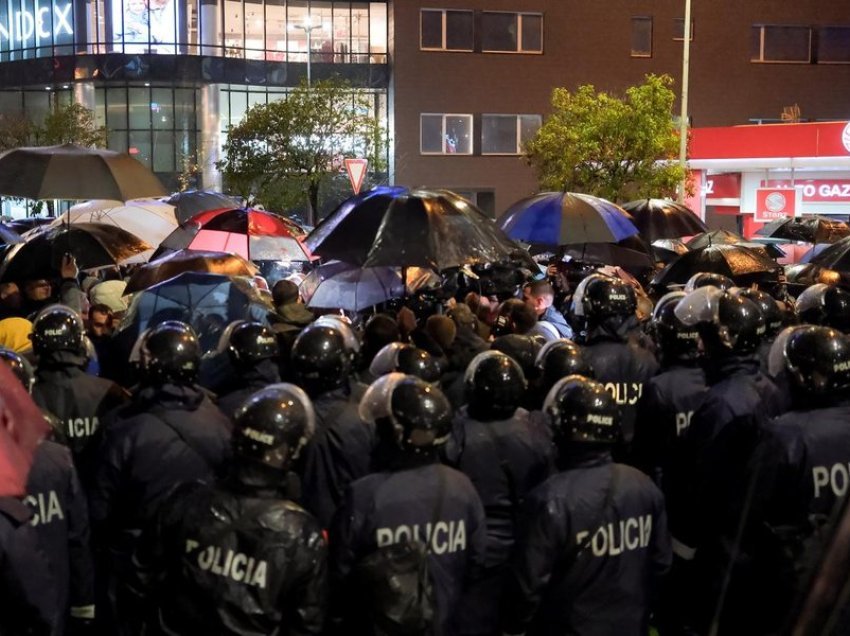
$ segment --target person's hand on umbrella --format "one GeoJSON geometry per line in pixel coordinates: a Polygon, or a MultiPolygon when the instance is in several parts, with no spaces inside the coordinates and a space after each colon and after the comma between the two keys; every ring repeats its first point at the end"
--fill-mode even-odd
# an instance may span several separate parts
{"type": "Polygon", "coordinates": [[[77,265],[76,260],[72,254],[66,253],[62,258],[60,269],[60,274],[62,279],[76,279],[79,273],[79,269],[77,265]]]}

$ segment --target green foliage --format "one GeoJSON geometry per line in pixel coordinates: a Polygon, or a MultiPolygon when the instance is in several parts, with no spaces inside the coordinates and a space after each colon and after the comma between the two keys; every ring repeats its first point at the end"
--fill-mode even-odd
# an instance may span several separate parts
{"type": "Polygon", "coordinates": [[[27,145],[30,141],[33,135],[34,125],[21,114],[11,113],[2,113],[0,116],[0,152],[27,145]]]}
{"type": "Polygon", "coordinates": [[[387,143],[386,132],[374,115],[369,96],[355,92],[347,81],[335,78],[315,82],[309,87],[304,83],[289,93],[285,99],[255,106],[248,110],[240,123],[228,129],[228,139],[224,147],[224,158],[217,164],[223,175],[226,188],[250,200],[255,200],[270,209],[288,209],[307,200],[311,214],[308,222],[314,222],[319,200],[319,192],[328,175],[338,174],[343,168],[343,158],[360,157],[368,159],[371,172],[385,170],[387,143]]]}
{"type": "Polygon", "coordinates": [[[658,160],[674,160],[678,158],[679,136],[671,118],[675,95],[670,87],[674,81],[668,76],[648,75],[643,84],[630,87],[623,98],[597,91],[592,85],[582,85],[574,93],[564,88],[554,88],[551,100],[553,112],[526,147],[529,163],[536,169],[541,189],[546,190],[583,192],[615,201],[625,201],[639,198],[673,196],[685,173],[676,162],[657,163],[658,160]]]}
{"type": "Polygon", "coordinates": [[[37,145],[54,145],[72,143],[88,147],[105,147],[107,143],[106,127],[98,127],[95,122],[93,112],[82,105],[77,103],[70,104],[53,108],[46,116],[41,126],[35,127],[33,136],[37,145]]]}

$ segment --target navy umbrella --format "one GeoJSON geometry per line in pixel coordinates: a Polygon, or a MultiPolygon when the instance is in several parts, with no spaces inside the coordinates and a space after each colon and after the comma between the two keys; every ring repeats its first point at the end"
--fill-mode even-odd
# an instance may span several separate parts
{"type": "Polygon", "coordinates": [[[635,224],[644,239],[651,243],[660,239],[673,239],[709,231],[707,227],[699,217],[687,207],[682,204],[667,199],[642,199],[626,203],[622,207],[632,215],[635,224]]]}

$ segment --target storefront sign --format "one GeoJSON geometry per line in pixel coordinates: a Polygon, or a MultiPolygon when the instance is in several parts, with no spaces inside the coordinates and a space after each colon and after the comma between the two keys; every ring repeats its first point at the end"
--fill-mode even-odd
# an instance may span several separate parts
{"type": "Polygon", "coordinates": [[[38,2],[24,2],[20,10],[8,11],[7,3],[0,3],[0,49],[25,48],[49,45],[54,42],[59,44],[61,39],[67,41],[74,35],[72,10],[73,6],[71,3],[42,4],[38,2]]]}
{"type": "Polygon", "coordinates": [[[850,152],[850,122],[844,127],[842,133],[842,144],[849,154],[850,152]]]}
{"type": "Polygon", "coordinates": [[[795,180],[792,185],[791,180],[774,180],[762,181],[762,185],[767,187],[796,187],[802,190],[802,202],[807,203],[850,203],[850,179],[808,179],[806,180],[795,180]]]}
{"type": "Polygon", "coordinates": [[[123,45],[123,52],[146,53],[176,53],[177,34],[179,31],[177,5],[176,0],[112,0],[112,22],[113,40],[116,45],[123,45]]]}
{"type": "Polygon", "coordinates": [[[704,192],[706,199],[736,199],[740,198],[741,190],[741,177],[740,173],[710,174],[705,177],[704,192]]]}
{"type": "Polygon", "coordinates": [[[759,222],[768,222],[783,218],[796,216],[800,208],[801,191],[797,188],[757,188],[756,193],[756,207],[754,221],[759,222]]]}

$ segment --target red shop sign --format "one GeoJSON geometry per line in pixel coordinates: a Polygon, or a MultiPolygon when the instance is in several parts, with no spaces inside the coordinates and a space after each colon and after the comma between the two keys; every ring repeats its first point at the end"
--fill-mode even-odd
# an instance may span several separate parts
{"type": "Polygon", "coordinates": [[[799,209],[798,200],[801,195],[800,190],[793,188],[758,188],[756,192],[756,207],[754,221],[759,222],[768,222],[783,218],[796,216],[799,209]]]}
{"type": "MultiPolygon", "coordinates": [[[[805,180],[795,180],[794,185],[802,190],[802,201],[817,203],[850,203],[850,179],[809,179],[805,180]]],[[[791,187],[791,180],[763,180],[761,185],[769,187],[791,187]]]]}
{"type": "Polygon", "coordinates": [[[724,174],[706,175],[703,187],[706,199],[736,199],[741,197],[741,173],[726,173],[724,174]]]}

